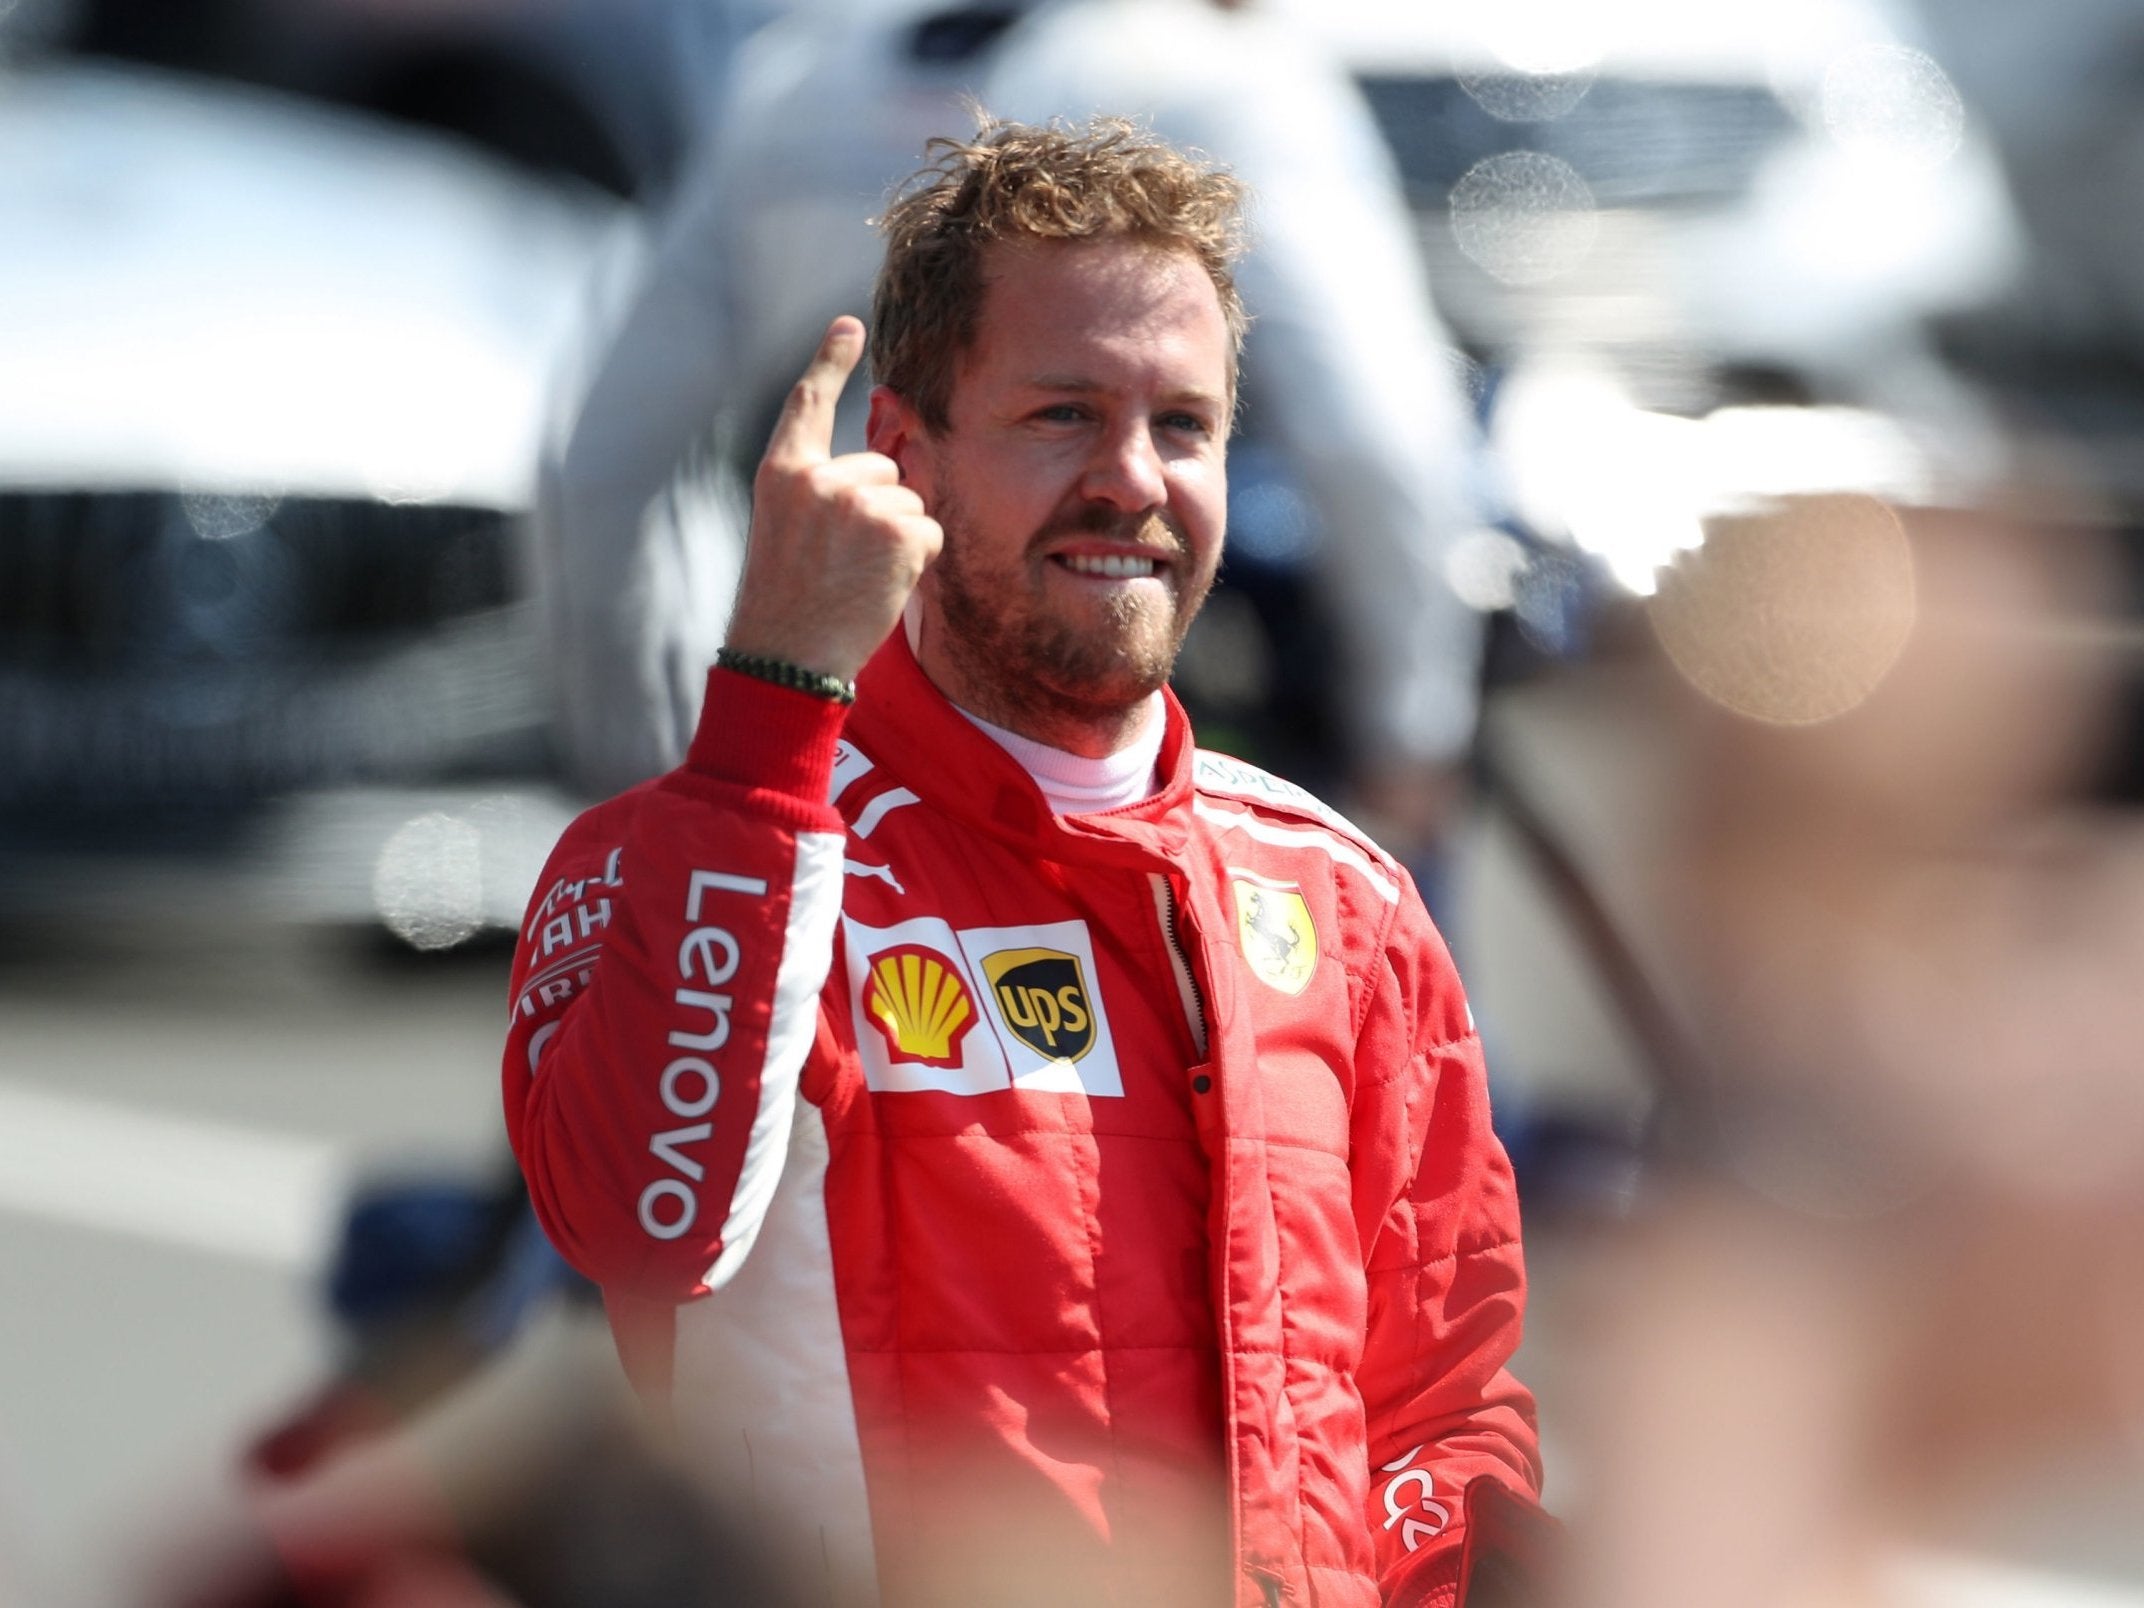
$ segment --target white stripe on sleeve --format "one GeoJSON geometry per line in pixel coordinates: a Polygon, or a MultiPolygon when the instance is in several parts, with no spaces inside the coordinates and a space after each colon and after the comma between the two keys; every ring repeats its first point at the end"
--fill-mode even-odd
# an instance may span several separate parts
{"type": "Polygon", "coordinates": [[[687,1472],[721,1514],[755,1516],[765,1528],[756,1536],[815,1608],[875,1608],[880,1601],[864,1468],[837,1302],[825,1200],[828,1143],[822,1114],[806,1101],[797,1107],[790,1152],[765,1220],[761,1249],[725,1289],[678,1308],[672,1404],[687,1472]]]}
{"type": "Polygon", "coordinates": [[[704,1280],[710,1288],[720,1288],[737,1272],[755,1241],[778,1182],[788,1148],[801,1071],[817,1034],[817,999],[830,969],[835,928],[841,907],[845,834],[799,833],[795,869],[761,1080],[759,1104],[723,1229],[723,1249],[704,1280]]]}
{"type": "Polygon", "coordinates": [[[869,803],[858,816],[853,826],[854,834],[861,839],[869,837],[885,817],[894,810],[920,801],[918,795],[906,788],[897,788],[888,791],[869,803]]]}

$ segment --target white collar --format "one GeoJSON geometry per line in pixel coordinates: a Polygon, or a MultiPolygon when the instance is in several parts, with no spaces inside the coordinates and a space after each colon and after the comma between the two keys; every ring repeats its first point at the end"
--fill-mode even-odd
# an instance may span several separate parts
{"type": "Polygon", "coordinates": [[[1021,763],[1058,815],[1078,815],[1122,807],[1148,797],[1158,789],[1157,764],[1167,724],[1159,692],[1154,693],[1152,710],[1139,736],[1128,747],[1100,758],[1087,758],[1034,741],[961,710],[961,714],[1021,763]]]}

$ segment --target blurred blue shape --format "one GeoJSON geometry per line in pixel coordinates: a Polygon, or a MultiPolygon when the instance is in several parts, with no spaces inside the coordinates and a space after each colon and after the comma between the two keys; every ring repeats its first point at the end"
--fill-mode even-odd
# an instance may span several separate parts
{"type": "Polygon", "coordinates": [[[460,1180],[443,1178],[376,1184],[362,1189],[352,1201],[325,1291],[335,1319],[361,1341],[415,1320],[448,1315],[466,1339],[487,1352],[508,1340],[542,1299],[580,1282],[547,1242],[518,1188],[508,1192],[460,1180]]]}
{"type": "Polygon", "coordinates": [[[360,1335],[387,1326],[465,1290],[496,1245],[501,1206],[496,1195],[453,1180],[369,1186],[352,1201],[327,1286],[327,1301],[336,1319],[360,1335]]]}
{"type": "Polygon", "coordinates": [[[1231,448],[1227,559],[1230,564],[1247,563],[1275,569],[1297,569],[1308,565],[1320,544],[1321,532],[1317,514],[1282,454],[1265,445],[1244,440],[1231,448]]]}

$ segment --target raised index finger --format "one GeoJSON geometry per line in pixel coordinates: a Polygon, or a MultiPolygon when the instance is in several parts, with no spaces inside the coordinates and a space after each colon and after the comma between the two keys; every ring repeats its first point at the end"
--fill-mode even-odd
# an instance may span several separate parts
{"type": "Polygon", "coordinates": [[[829,460],[838,400],[864,349],[864,327],[857,318],[844,314],[833,320],[809,365],[789,393],[768,444],[764,461],[779,464],[814,464],[829,460]]]}

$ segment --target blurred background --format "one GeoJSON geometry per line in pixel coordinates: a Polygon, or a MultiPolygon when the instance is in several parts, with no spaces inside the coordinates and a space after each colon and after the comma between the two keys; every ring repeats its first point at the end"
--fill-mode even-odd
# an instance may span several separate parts
{"type": "Polygon", "coordinates": [[[877,206],[971,94],[1011,115],[1122,109],[1231,161],[1263,194],[1227,569],[1179,670],[1204,737],[1334,797],[1413,864],[1468,977],[1526,1207],[1537,1295],[1522,1369],[1541,1397],[1554,1507],[1572,1521],[1571,1603],[2144,1604],[2144,898],[2137,597],[2144,463],[2144,8],[2128,0],[1245,0],[0,0],[0,1603],[784,1601],[629,1421],[595,1314],[527,1232],[495,1105],[512,932],[553,838],[582,803],[671,761],[726,611],[747,477],[773,403],[832,312],[858,309],[877,206]]]}

